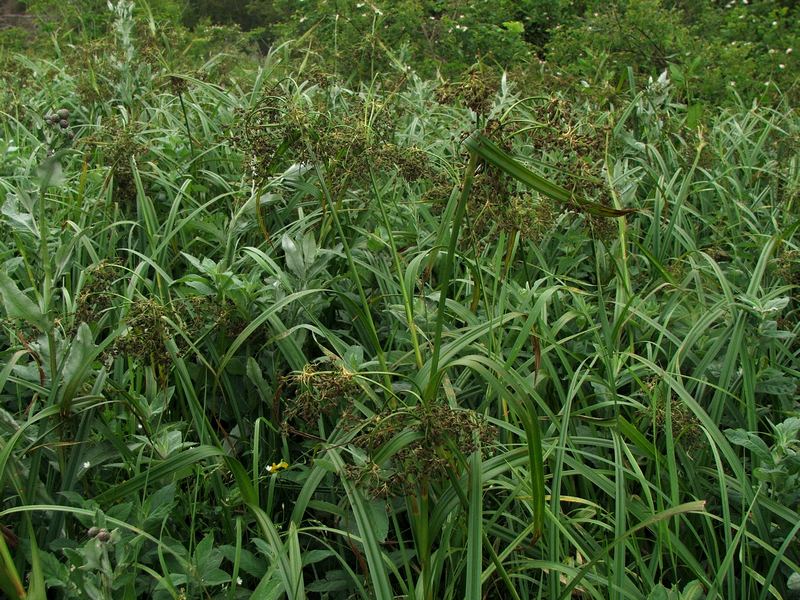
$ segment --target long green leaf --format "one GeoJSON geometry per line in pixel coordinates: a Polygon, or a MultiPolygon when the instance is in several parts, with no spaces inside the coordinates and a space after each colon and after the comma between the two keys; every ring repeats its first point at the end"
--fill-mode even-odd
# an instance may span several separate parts
{"type": "Polygon", "coordinates": [[[592,557],[570,581],[566,587],[562,592],[560,598],[563,600],[571,596],[573,590],[597,563],[601,560],[613,549],[637,532],[643,529],[648,528],[662,521],[687,513],[705,513],[705,501],[695,501],[682,504],[663,511],[645,520],[630,528],[623,534],[604,547],[599,553],[592,557]]]}
{"type": "Polygon", "coordinates": [[[602,217],[618,217],[633,213],[637,209],[618,209],[579,198],[561,186],[533,172],[495,144],[480,132],[476,131],[465,140],[464,144],[467,149],[532,189],[556,201],[575,204],[587,212],[602,217]]]}
{"type": "Polygon", "coordinates": [[[481,452],[477,450],[470,455],[468,528],[467,539],[466,589],[465,600],[481,600],[482,596],[481,591],[482,560],[483,504],[482,481],[481,466],[481,452]]]}
{"type": "Polygon", "coordinates": [[[142,472],[128,480],[109,489],[94,498],[101,505],[112,503],[132,495],[142,489],[150,482],[156,482],[163,478],[172,477],[176,479],[181,479],[191,475],[193,466],[200,462],[209,458],[225,456],[225,451],[212,446],[199,446],[185,450],[173,455],[162,461],[154,461],[142,472]]]}

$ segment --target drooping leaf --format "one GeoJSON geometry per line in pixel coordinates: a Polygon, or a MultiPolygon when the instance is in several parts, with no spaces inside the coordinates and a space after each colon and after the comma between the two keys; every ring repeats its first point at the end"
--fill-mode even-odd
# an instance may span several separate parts
{"type": "Polygon", "coordinates": [[[0,210],[7,219],[8,224],[16,230],[28,233],[37,238],[39,237],[39,230],[33,215],[33,202],[31,198],[24,194],[8,194],[8,195],[0,210]]]}
{"type": "Polygon", "coordinates": [[[2,299],[5,311],[9,318],[23,320],[35,326],[44,332],[49,328],[49,324],[48,320],[41,310],[39,306],[17,287],[17,285],[4,271],[0,271],[0,295],[2,299]]]}
{"type": "Polygon", "coordinates": [[[466,148],[505,173],[536,191],[554,200],[565,203],[572,202],[590,214],[602,217],[617,217],[636,212],[635,209],[618,209],[579,198],[566,189],[544,177],[533,172],[495,144],[481,133],[476,131],[465,140],[464,144],[466,148]]]}

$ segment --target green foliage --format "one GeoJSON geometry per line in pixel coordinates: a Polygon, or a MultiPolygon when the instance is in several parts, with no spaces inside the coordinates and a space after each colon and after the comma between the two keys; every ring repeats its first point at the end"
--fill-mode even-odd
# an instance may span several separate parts
{"type": "MultiPolygon", "coordinates": [[[[185,1],[136,2],[134,9],[155,34],[154,22],[170,21],[170,32],[158,31],[159,36],[172,36],[189,44],[190,59],[223,51],[222,44],[241,50],[255,45],[264,53],[285,43],[310,76],[333,73],[348,80],[369,81],[378,73],[394,73],[400,79],[412,71],[424,78],[437,76],[456,77],[477,61],[525,74],[532,85],[557,85],[609,102],[629,86],[629,68],[646,80],[668,70],[682,101],[714,104],[759,101],[773,103],[787,93],[791,102],[797,97],[796,77],[800,31],[800,10],[795,4],[776,0],[695,3],[676,0],[619,0],[609,3],[543,0],[462,2],[453,0],[336,2],[332,0],[256,0],[232,3],[218,0],[191,0],[185,1]]],[[[86,48],[89,43],[113,29],[113,18],[102,0],[89,2],[32,0],[27,4],[41,31],[65,34],[96,55],[99,49],[86,48]]],[[[11,49],[35,44],[32,33],[13,29],[1,31],[11,49]]]]}
{"type": "Polygon", "coordinates": [[[409,67],[423,76],[430,76],[440,72],[447,76],[458,74],[478,59],[503,65],[526,61],[532,52],[528,40],[543,39],[549,27],[558,17],[558,3],[531,1],[469,2],[431,0],[388,2],[333,2],[329,0],[307,0],[302,3],[280,0],[274,3],[281,20],[275,28],[283,40],[304,40],[297,45],[300,52],[313,52],[315,62],[323,64],[326,70],[344,76],[355,74],[366,79],[379,72],[404,70],[409,67]],[[541,10],[540,4],[553,5],[551,9],[541,10]]]}
{"type": "Polygon", "coordinates": [[[0,590],[12,597],[95,598],[593,598],[786,598],[798,588],[798,457],[800,355],[797,143],[800,119],[788,104],[717,107],[690,92],[681,49],[696,42],[696,25],[710,13],[641,2],[586,18],[608,25],[596,81],[610,81],[608,89],[527,88],[533,78],[560,86],[546,64],[522,83],[492,64],[527,60],[553,29],[543,6],[572,29],[551,38],[553,53],[578,43],[583,6],[546,3],[465,6],[462,29],[446,41],[448,82],[427,80],[398,67],[435,68],[424,39],[399,50],[400,25],[454,26],[462,22],[455,3],[400,4],[395,12],[366,2],[336,20],[321,0],[310,24],[295,7],[276,29],[303,38],[252,61],[249,40],[233,27],[203,24],[167,32],[151,6],[119,2],[87,16],[64,2],[64,23],[48,56],[13,55],[15,69],[1,72],[4,118],[0,126],[0,476],[0,590]],[[639,36],[649,14],[663,27],[654,47],[639,36]]]}
{"type": "MultiPolygon", "coordinates": [[[[745,448],[751,452],[753,458],[759,466],[754,468],[754,476],[768,485],[768,492],[779,503],[788,506],[795,506],[800,498],[798,490],[798,481],[800,477],[800,441],[797,436],[800,431],[800,417],[791,417],[773,427],[773,445],[769,446],[757,433],[746,431],[742,429],[728,430],[724,433],[732,443],[745,448]]],[[[795,381],[785,381],[789,386],[783,391],[790,394],[795,392],[795,381]]],[[[762,384],[761,389],[765,391],[771,389],[762,384]]]]}
{"type": "Polygon", "coordinates": [[[24,50],[31,35],[29,31],[21,27],[12,26],[0,29],[0,52],[2,52],[0,58],[4,63],[10,53],[11,54],[24,50]]]}
{"type": "Polygon", "coordinates": [[[685,588],[681,590],[675,587],[669,589],[660,584],[647,596],[647,600],[702,600],[705,596],[703,586],[698,581],[694,581],[687,584],[685,588]]]}
{"type": "Polygon", "coordinates": [[[800,39],[800,14],[796,5],[773,0],[752,3],[733,1],[726,3],[670,3],[659,0],[628,0],[588,8],[584,17],[558,28],[548,46],[547,59],[552,71],[561,71],[594,87],[613,87],[627,80],[626,70],[629,66],[643,75],[655,77],[667,68],[682,96],[687,100],[722,103],[738,97],[746,99],[759,98],[769,102],[779,98],[782,92],[797,94],[795,73],[798,66],[795,50],[800,39]]]}

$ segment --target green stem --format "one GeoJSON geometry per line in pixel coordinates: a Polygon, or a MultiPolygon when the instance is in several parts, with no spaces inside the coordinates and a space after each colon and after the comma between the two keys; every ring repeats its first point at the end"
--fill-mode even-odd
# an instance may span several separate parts
{"type": "Polygon", "coordinates": [[[381,195],[378,190],[373,170],[370,167],[370,174],[373,190],[379,206],[391,249],[395,268],[401,289],[406,317],[409,329],[417,367],[420,370],[423,366],[423,360],[417,333],[417,328],[414,319],[413,306],[412,299],[405,284],[399,256],[392,231],[381,195]]]}
{"type": "MultiPolygon", "coordinates": [[[[318,160],[315,160],[315,167],[323,195],[330,208],[333,221],[344,248],[351,274],[356,285],[364,313],[380,367],[383,374],[385,388],[390,396],[392,388],[391,380],[385,356],[371,312],[371,308],[363,287],[359,273],[352,254],[350,246],[339,218],[338,211],[331,198],[329,190],[325,182],[324,175],[318,160]]],[[[309,151],[313,152],[309,144],[309,151]]]]}
{"type": "MultiPolygon", "coordinates": [[[[39,231],[40,235],[39,256],[41,267],[43,271],[42,298],[42,309],[45,316],[49,311],[52,286],[52,272],[49,258],[48,239],[49,230],[46,211],[46,189],[50,181],[49,175],[42,183],[40,187],[39,200],[39,231]]],[[[54,369],[51,373],[51,378],[55,373],[54,369]]],[[[53,360],[53,356],[51,356],[51,361],[53,360]]]]}
{"type": "Polygon", "coordinates": [[[422,589],[422,600],[433,600],[433,580],[431,570],[431,543],[429,525],[429,508],[428,481],[423,481],[418,484],[418,496],[409,498],[412,508],[411,513],[413,520],[413,529],[415,536],[415,544],[420,565],[421,572],[420,576],[422,589]]]}
{"type": "Polygon", "coordinates": [[[428,404],[434,399],[440,378],[438,371],[442,333],[444,322],[446,305],[453,269],[454,258],[460,227],[465,215],[467,202],[472,188],[478,157],[475,152],[470,152],[470,157],[465,173],[460,198],[453,217],[451,234],[449,240],[448,251],[441,277],[440,286],[440,292],[430,372],[431,376],[423,396],[423,401],[428,404]]]}
{"type": "Polygon", "coordinates": [[[181,106],[184,119],[185,126],[189,143],[192,160],[194,160],[195,157],[193,140],[192,139],[191,130],[189,125],[188,116],[183,98],[182,93],[178,92],[179,101],[181,106]]]}

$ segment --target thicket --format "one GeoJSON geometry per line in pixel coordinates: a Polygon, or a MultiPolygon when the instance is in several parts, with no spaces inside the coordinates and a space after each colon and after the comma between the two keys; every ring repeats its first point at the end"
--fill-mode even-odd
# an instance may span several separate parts
{"type": "Polygon", "coordinates": [[[205,17],[217,22],[236,23],[248,30],[258,30],[262,42],[307,39],[304,49],[327,68],[341,74],[356,73],[362,78],[408,65],[422,77],[453,76],[479,60],[507,69],[542,70],[571,86],[599,88],[598,94],[607,94],[627,86],[627,68],[633,68],[637,75],[655,77],[668,68],[677,93],[685,101],[729,102],[736,96],[774,101],[779,89],[797,99],[796,76],[799,65],[795,50],[800,42],[800,8],[795,1],[777,0],[687,2],[654,0],[620,0],[613,2],[562,0],[512,0],[463,2],[459,0],[418,0],[346,2],[330,0],[275,1],[242,3],[237,11],[225,10],[229,3],[212,0],[191,0],[184,14],[188,23],[205,17]]]}
{"type": "MultiPolygon", "coordinates": [[[[572,91],[593,94],[596,99],[608,101],[629,85],[629,68],[638,76],[655,78],[668,69],[676,96],[685,102],[711,105],[777,101],[783,92],[793,103],[797,98],[798,47],[800,43],[800,6],[789,0],[740,0],[696,2],[677,0],[618,0],[611,2],[564,0],[482,0],[471,2],[440,0],[345,1],[341,0],[250,0],[236,3],[223,0],[158,0],[140,5],[158,20],[170,22],[173,27],[189,27],[195,39],[207,39],[212,26],[232,27],[245,32],[239,39],[262,52],[286,42],[295,42],[294,52],[326,73],[333,73],[345,79],[369,81],[374,75],[409,70],[424,78],[456,76],[478,61],[534,78],[540,86],[543,76],[572,91]]],[[[27,7],[45,31],[78,31],[91,38],[108,30],[109,18],[105,0],[28,0],[27,7]]],[[[15,47],[25,46],[25,32],[18,29],[4,30],[0,35],[15,47]]]]}
{"type": "MultiPolygon", "coordinates": [[[[522,14],[474,10],[462,19],[448,4],[343,5],[367,13],[369,37],[334,22],[331,4],[315,4],[310,25],[293,4],[249,3],[240,15],[215,13],[215,4],[118,2],[30,2],[39,29],[6,31],[0,76],[0,484],[0,590],[10,598],[548,598],[639,599],[794,598],[800,589],[799,504],[800,253],[798,227],[800,125],[786,68],[749,96],[746,82],[714,86],[674,51],[699,42],[699,24],[783,10],[780,4],[673,6],[638,1],[603,11],[567,3],[539,30],[522,14]],[[396,20],[437,7],[477,37],[452,38],[442,70],[418,35],[403,50],[396,20]],[[202,18],[253,18],[251,35],[202,18]],[[635,42],[645,23],[659,36],[656,46],[635,42]],[[265,55],[257,49],[266,34],[277,41],[265,55]]],[[[789,43],[761,19],[764,44],[789,43]]],[[[776,58],[742,52],[739,66],[776,58]]]]}

